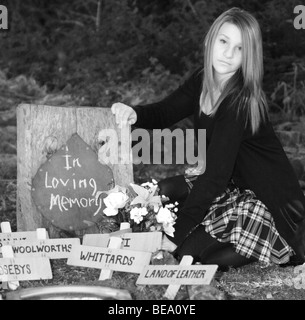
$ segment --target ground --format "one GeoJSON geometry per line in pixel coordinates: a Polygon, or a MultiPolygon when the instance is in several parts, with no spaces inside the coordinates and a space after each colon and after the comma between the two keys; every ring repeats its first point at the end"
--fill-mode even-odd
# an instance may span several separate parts
{"type": "MultiPolygon", "coordinates": [[[[305,300],[305,278],[297,277],[294,266],[282,267],[272,265],[264,268],[258,262],[238,269],[231,269],[226,272],[217,272],[213,286],[217,290],[204,295],[205,289],[198,287],[181,286],[176,298],[177,300],[202,299],[254,300],[305,300]]],[[[8,90],[10,94],[0,99],[0,133],[1,137],[0,146],[0,213],[1,221],[10,221],[13,231],[16,231],[16,206],[17,176],[16,172],[17,162],[17,156],[16,143],[17,139],[16,120],[16,106],[25,100],[27,102],[31,100],[29,96],[23,96],[8,90]]],[[[100,270],[68,266],[65,260],[53,260],[51,263],[54,279],[45,281],[26,281],[20,282],[21,288],[43,286],[76,284],[81,285],[106,286],[128,290],[134,300],[164,300],[163,295],[167,286],[136,286],[137,274],[114,272],[112,279],[104,281],[98,281],[100,270]]],[[[293,160],[301,185],[303,184],[304,174],[304,158],[305,153],[303,148],[304,138],[304,117],[294,121],[276,122],[279,133],[289,157],[293,160]]],[[[184,172],[184,167],[180,165],[139,165],[134,167],[135,182],[144,182],[149,181],[153,178],[158,180],[184,172]]],[[[170,258],[164,263],[171,263],[174,261],[170,258]]],[[[5,86],[9,88],[9,83],[5,82],[5,86]]],[[[2,289],[1,293],[6,294],[2,289]]]]}

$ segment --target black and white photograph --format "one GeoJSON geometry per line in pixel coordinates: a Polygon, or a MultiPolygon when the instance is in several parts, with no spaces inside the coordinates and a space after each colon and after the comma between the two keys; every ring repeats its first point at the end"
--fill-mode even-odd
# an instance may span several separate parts
{"type": "Polygon", "coordinates": [[[141,317],[172,315],[187,317],[207,315],[206,301],[247,301],[305,301],[305,2],[299,0],[0,0],[0,300],[102,300],[98,315],[141,317]]]}

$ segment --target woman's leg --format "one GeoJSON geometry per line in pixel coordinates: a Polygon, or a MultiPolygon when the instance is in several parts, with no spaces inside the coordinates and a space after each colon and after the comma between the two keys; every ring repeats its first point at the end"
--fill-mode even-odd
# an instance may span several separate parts
{"type": "Polygon", "coordinates": [[[182,245],[178,247],[175,254],[180,260],[183,255],[190,255],[194,258],[194,262],[200,262],[203,264],[217,264],[220,270],[227,270],[229,266],[237,268],[255,261],[255,259],[250,259],[240,255],[236,253],[231,243],[222,243],[215,239],[206,232],[204,226],[199,225],[187,238],[182,245]]]}
{"type": "Polygon", "coordinates": [[[229,246],[224,248],[222,248],[209,255],[204,257],[201,261],[202,263],[207,264],[217,264],[221,270],[225,270],[229,267],[232,267],[237,268],[248,264],[257,261],[256,259],[252,258],[246,258],[246,257],[239,254],[235,251],[232,245],[229,246]]]}
{"type": "Polygon", "coordinates": [[[201,262],[201,260],[210,254],[214,253],[217,250],[227,247],[229,244],[219,242],[208,234],[205,230],[204,226],[200,225],[196,227],[196,228],[175,251],[175,255],[180,259],[185,255],[191,255],[194,259],[195,262],[201,262]]]}
{"type": "MultiPolygon", "coordinates": [[[[205,264],[217,264],[221,270],[230,267],[239,267],[250,263],[256,260],[247,258],[236,253],[233,247],[230,243],[223,243],[218,241],[205,232],[204,226],[199,225],[187,238],[182,245],[177,248],[175,254],[178,258],[182,258],[183,255],[192,255],[195,261],[205,264]]],[[[178,201],[180,207],[182,206],[189,193],[189,187],[183,175],[180,175],[164,179],[158,183],[160,190],[160,195],[166,195],[170,200],[170,202],[178,201]]]]}

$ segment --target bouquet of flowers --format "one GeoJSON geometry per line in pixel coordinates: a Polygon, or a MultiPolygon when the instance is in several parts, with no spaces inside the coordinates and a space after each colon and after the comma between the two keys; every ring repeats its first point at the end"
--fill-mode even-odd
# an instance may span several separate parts
{"type": "Polygon", "coordinates": [[[131,183],[129,188],[127,188],[117,185],[112,189],[108,191],[97,192],[96,197],[100,197],[102,193],[107,195],[103,200],[106,207],[103,211],[103,217],[102,222],[103,226],[111,232],[118,230],[122,222],[128,222],[134,233],[135,232],[163,231],[168,235],[173,236],[176,217],[177,207],[178,203],[173,204],[169,203],[169,199],[167,197],[158,195],[158,187],[157,183],[153,178],[152,182],[147,182],[140,185],[131,183]]]}

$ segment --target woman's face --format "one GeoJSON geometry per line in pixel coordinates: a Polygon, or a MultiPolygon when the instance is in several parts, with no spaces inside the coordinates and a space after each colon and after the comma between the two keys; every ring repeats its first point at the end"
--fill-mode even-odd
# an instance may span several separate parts
{"type": "Polygon", "coordinates": [[[216,81],[220,82],[224,81],[228,79],[240,68],[242,61],[242,37],[240,29],[235,25],[231,23],[225,22],[221,27],[216,37],[212,53],[212,62],[216,81]]]}

